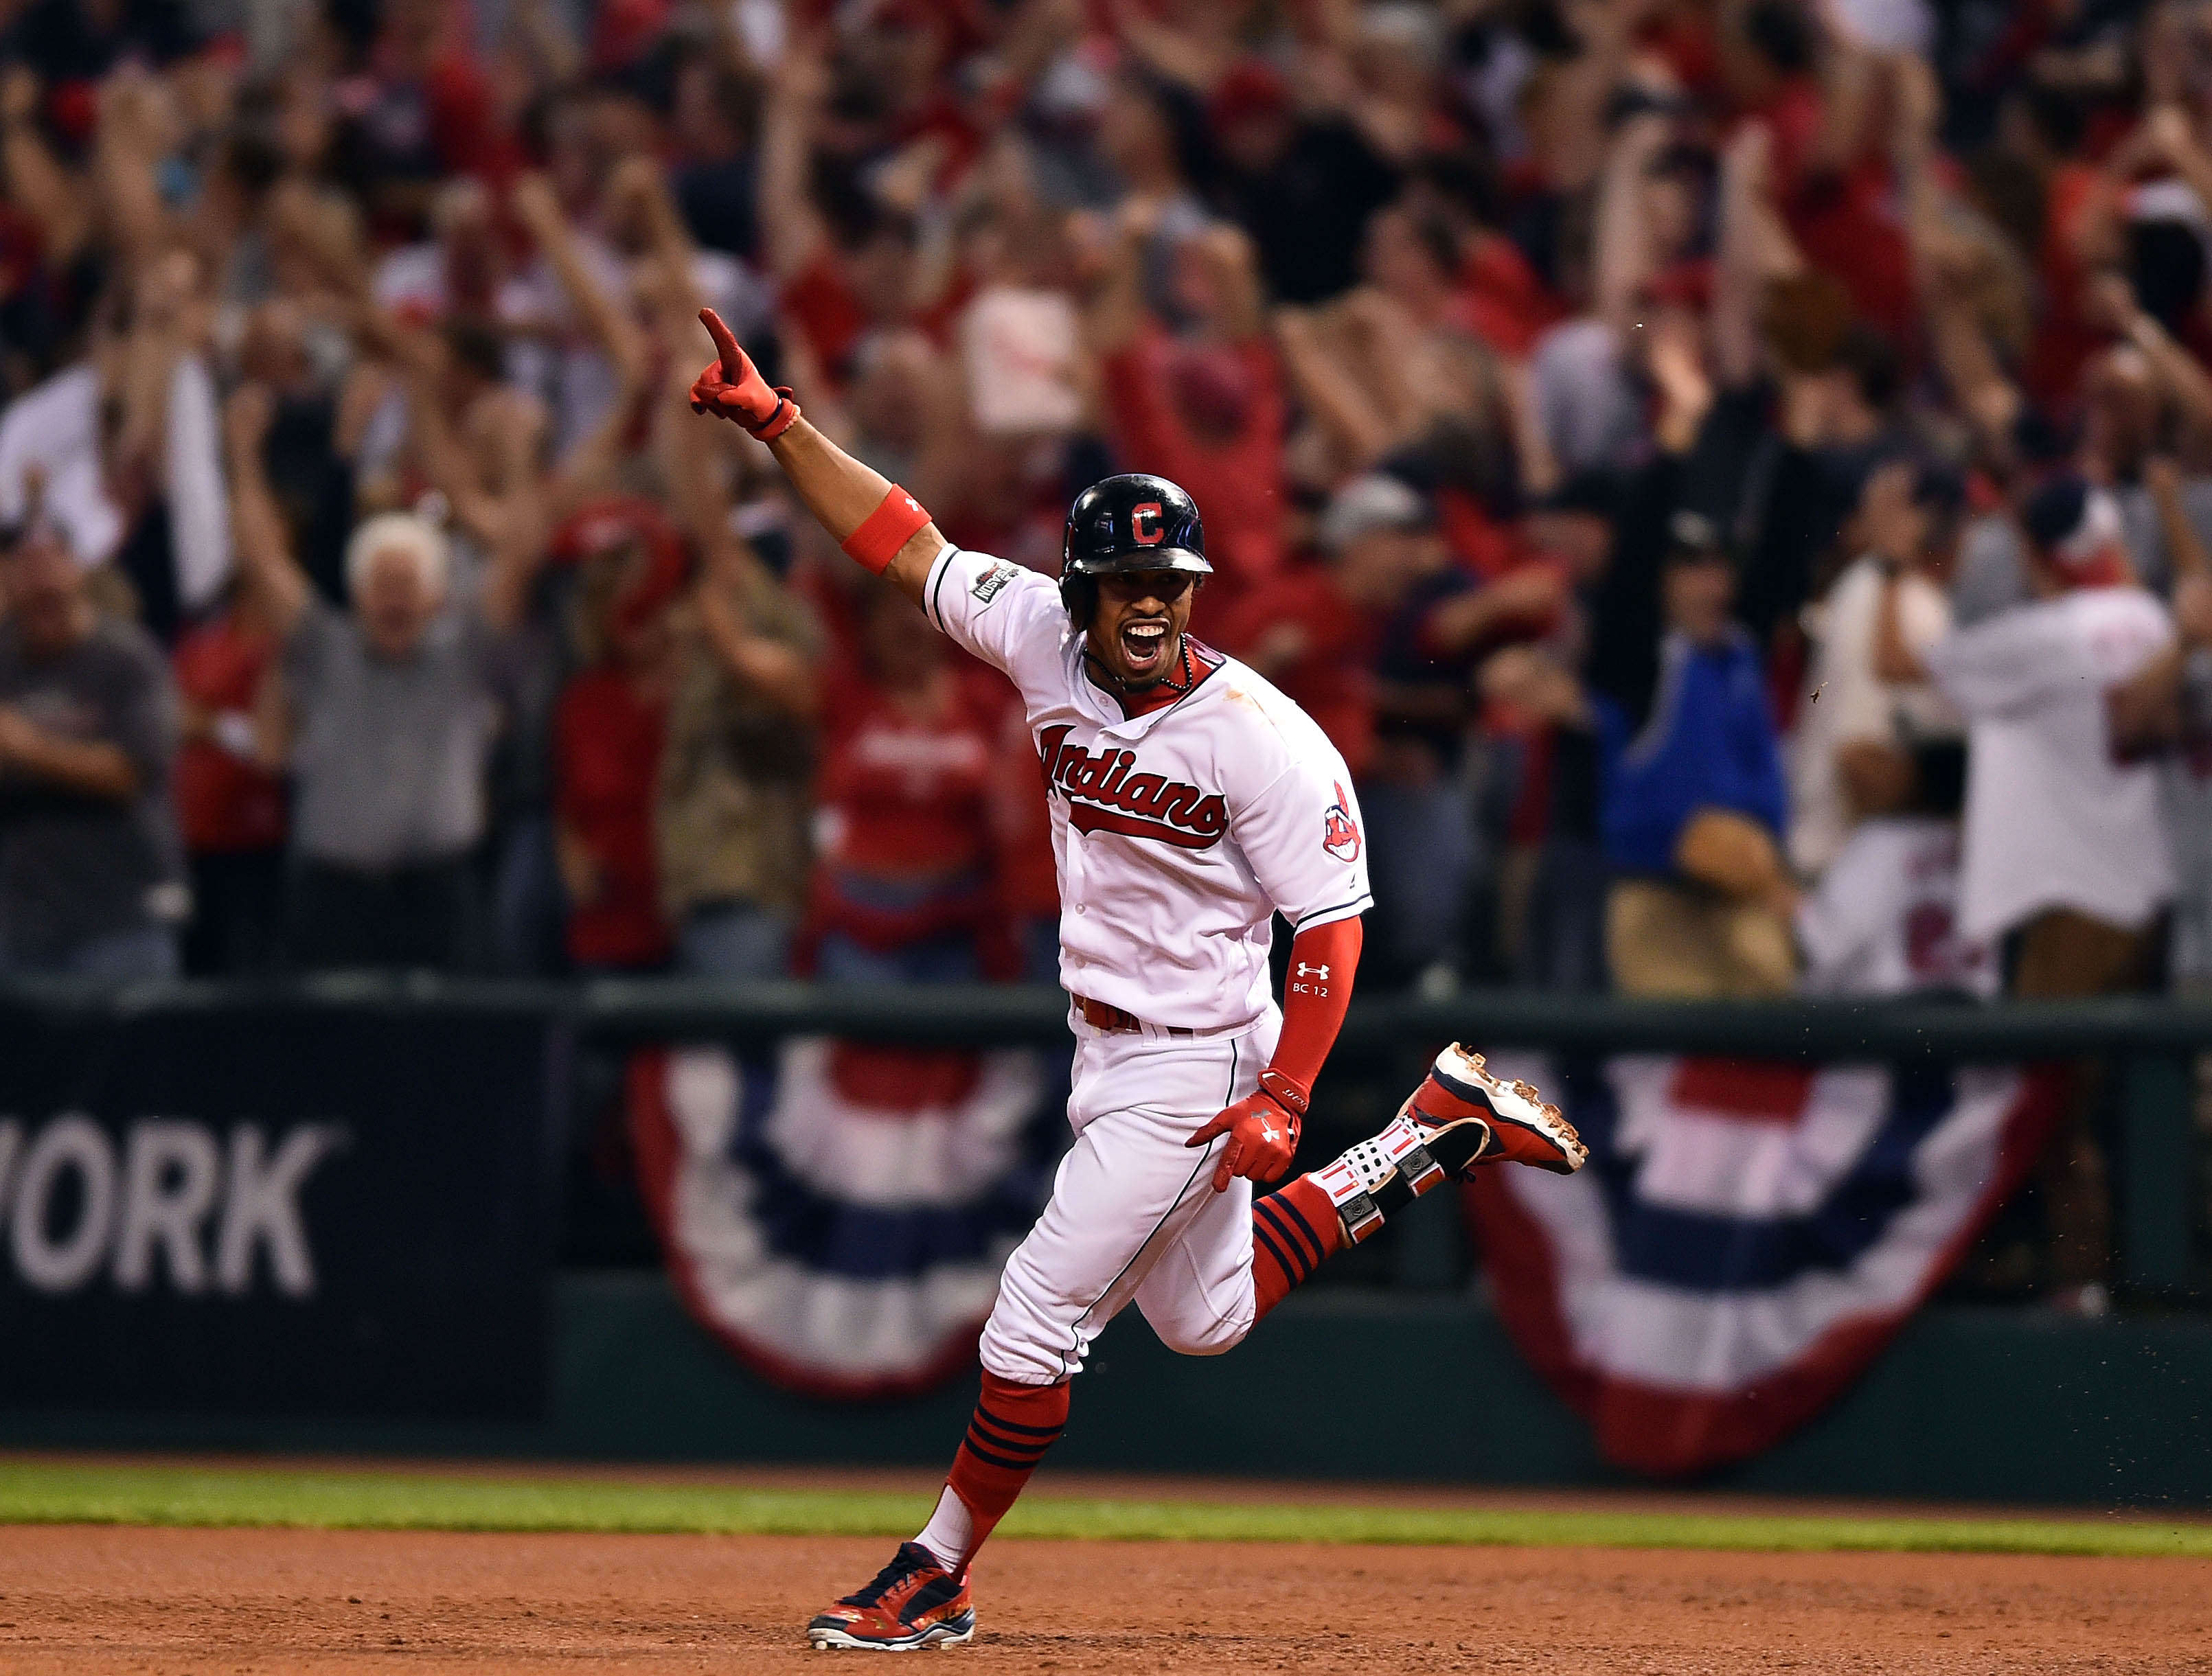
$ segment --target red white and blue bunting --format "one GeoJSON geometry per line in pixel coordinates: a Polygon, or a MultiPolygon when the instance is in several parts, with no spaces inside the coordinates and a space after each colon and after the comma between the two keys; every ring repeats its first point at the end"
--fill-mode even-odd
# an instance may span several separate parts
{"type": "Polygon", "coordinates": [[[2063,1100],[2061,1072],[1979,1067],[1775,1065],[1644,1055],[1559,1060],[1493,1054],[1493,1068],[1534,1082],[1560,1103],[1592,1149],[1589,1166],[1570,1178],[1525,1169],[1484,1170],[1468,1191],[1500,1313],[1518,1345],[1556,1391],[1589,1420],[1606,1459],[1643,1473],[1680,1476],[1764,1451],[1815,1415],[1865,1369],[1951,1269],[2042,1148],[2063,1100]]]}
{"type": "Polygon", "coordinates": [[[907,1395],[952,1375],[970,1362],[1005,1260],[1041,1209],[1063,1122],[1066,1083],[1035,1050],[950,1054],[795,1037],[755,1054],[699,1045],[640,1053],[630,1061],[629,1106],[642,1190],[674,1281],[689,1310],[747,1364],[777,1384],[809,1394],[856,1400],[907,1395]]]}

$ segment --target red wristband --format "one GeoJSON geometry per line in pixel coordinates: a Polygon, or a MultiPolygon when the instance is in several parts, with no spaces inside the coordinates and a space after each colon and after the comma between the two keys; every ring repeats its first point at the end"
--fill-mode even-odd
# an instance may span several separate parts
{"type": "Polygon", "coordinates": [[[840,544],[847,555],[872,573],[880,575],[908,541],[932,521],[929,513],[904,489],[894,484],[868,518],[840,544]]]}
{"type": "Polygon", "coordinates": [[[1261,1072],[1258,1079],[1259,1088],[1295,1118],[1302,1119],[1308,1112],[1310,1105],[1310,1090],[1284,1072],[1271,1066],[1261,1072]]]}

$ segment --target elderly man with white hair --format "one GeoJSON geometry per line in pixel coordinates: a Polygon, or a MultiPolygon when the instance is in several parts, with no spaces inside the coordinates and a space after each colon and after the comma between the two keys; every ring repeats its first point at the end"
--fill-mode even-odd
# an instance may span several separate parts
{"type": "Polygon", "coordinates": [[[474,600],[453,604],[447,542],[436,526],[410,513],[371,517],[352,533],[344,558],[349,611],[318,600],[290,551],[258,460],[267,397],[250,386],[234,398],[230,425],[240,563],[253,569],[276,604],[283,652],[260,705],[262,755],[293,775],[292,855],[285,943],[289,962],[300,968],[416,967],[462,970],[479,962],[481,916],[471,856],[485,832],[485,772],[500,721],[491,688],[501,637],[515,624],[543,546],[522,531],[495,559],[474,600]]]}

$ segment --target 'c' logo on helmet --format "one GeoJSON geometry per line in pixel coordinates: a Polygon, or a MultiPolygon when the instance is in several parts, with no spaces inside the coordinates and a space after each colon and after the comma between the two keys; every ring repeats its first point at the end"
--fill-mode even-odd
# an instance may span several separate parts
{"type": "Polygon", "coordinates": [[[1160,502],[1148,501],[1133,506],[1130,513],[1132,534],[1138,545],[1147,547],[1157,544],[1163,539],[1164,531],[1159,523],[1164,512],[1160,502]]]}

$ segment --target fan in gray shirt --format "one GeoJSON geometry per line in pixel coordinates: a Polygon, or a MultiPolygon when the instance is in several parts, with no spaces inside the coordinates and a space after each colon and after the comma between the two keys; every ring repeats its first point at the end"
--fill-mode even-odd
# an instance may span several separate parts
{"type": "Polygon", "coordinates": [[[420,628],[412,647],[397,655],[377,646],[361,619],[316,600],[309,602],[284,647],[282,671],[293,733],[289,760],[294,776],[293,831],[295,853],[303,861],[372,873],[450,862],[468,853],[483,835],[485,771],[497,724],[491,694],[493,639],[473,612],[446,611],[420,628]]]}
{"type": "Polygon", "coordinates": [[[10,532],[0,572],[7,616],[0,622],[0,973],[40,973],[122,981],[173,975],[178,963],[174,927],[186,908],[179,845],[170,805],[170,773],[177,741],[176,698],[160,650],[137,625],[100,617],[86,596],[82,569],[49,528],[10,532]]]}
{"type": "Polygon", "coordinates": [[[513,551],[497,556],[476,600],[449,608],[447,543],[435,527],[408,513],[386,513],[361,524],[346,547],[346,579],[353,609],[341,612],[317,600],[294,558],[258,464],[257,442],[264,396],[249,388],[233,399],[232,464],[239,562],[258,573],[285,628],[280,678],[264,705],[264,756],[292,771],[294,861],[287,910],[287,952],[295,967],[418,967],[461,970],[475,962],[480,913],[469,854],[485,831],[485,776],[499,722],[491,689],[501,640],[514,626],[541,549],[520,531],[513,551]]]}

